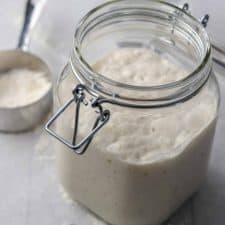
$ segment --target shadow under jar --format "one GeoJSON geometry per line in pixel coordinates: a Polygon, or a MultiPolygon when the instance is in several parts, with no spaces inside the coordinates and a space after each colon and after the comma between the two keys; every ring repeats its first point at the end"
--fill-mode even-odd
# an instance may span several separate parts
{"type": "Polygon", "coordinates": [[[71,57],[59,79],[56,97],[56,107],[63,107],[50,122],[47,126],[48,131],[60,141],[57,145],[57,162],[58,172],[61,182],[71,198],[78,201],[109,223],[117,225],[158,225],[165,220],[188,198],[197,191],[204,179],[207,172],[208,163],[216,125],[219,101],[219,91],[216,79],[212,71],[211,50],[208,36],[200,22],[180,9],[167,3],[152,1],[135,1],[123,0],[106,3],[94,9],[83,18],[76,29],[74,40],[74,46],[71,57]],[[92,66],[107,55],[118,50],[131,49],[136,51],[146,50],[154,53],[179,67],[181,71],[186,71],[186,76],[181,79],[156,85],[146,82],[137,85],[133,80],[121,81],[122,76],[110,77],[97,73],[92,66]],[[57,118],[56,131],[50,130],[50,126],[57,118]]]}

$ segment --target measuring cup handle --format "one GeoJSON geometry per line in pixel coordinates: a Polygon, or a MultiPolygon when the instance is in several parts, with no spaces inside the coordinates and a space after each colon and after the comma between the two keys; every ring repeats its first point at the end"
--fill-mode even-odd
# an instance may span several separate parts
{"type": "Polygon", "coordinates": [[[29,42],[29,39],[27,34],[29,30],[30,27],[29,27],[32,16],[33,10],[34,10],[34,6],[31,1],[32,0],[28,0],[26,4],[25,16],[24,21],[23,27],[20,35],[18,45],[17,47],[23,50],[27,50],[29,42]]]}
{"type": "Polygon", "coordinates": [[[36,24],[36,23],[39,18],[40,14],[42,10],[43,5],[45,4],[46,0],[39,0],[36,5],[33,2],[32,4],[32,0],[28,0],[26,4],[25,15],[24,21],[21,33],[19,37],[19,39],[17,47],[18,48],[24,51],[27,51],[28,49],[29,44],[30,40],[30,35],[32,30],[36,24]]]}

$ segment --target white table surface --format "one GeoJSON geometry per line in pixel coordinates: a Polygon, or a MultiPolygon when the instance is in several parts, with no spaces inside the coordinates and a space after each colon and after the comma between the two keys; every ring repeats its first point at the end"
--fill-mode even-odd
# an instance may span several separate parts
{"type": "MultiPolygon", "coordinates": [[[[93,216],[80,206],[70,202],[63,197],[55,171],[54,160],[54,151],[52,148],[52,140],[43,132],[42,125],[34,131],[16,135],[8,134],[0,134],[0,224],[5,225],[98,225],[105,224],[93,216]]],[[[208,177],[205,183],[199,192],[174,215],[167,223],[167,225],[225,225],[225,127],[225,90],[225,78],[220,79],[222,96],[221,105],[220,116],[213,148],[208,177]]],[[[33,33],[31,45],[31,50],[43,58],[49,64],[55,79],[68,57],[72,42],[74,27],[77,22],[82,15],[102,0],[69,0],[63,1],[49,0],[43,11],[41,19],[33,33]]],[[[23,17],[24,0],[0,0],[0,49],[8,49],[16,46],[18,36],[23,17]]],[[[225,37],[225,3],[221,0],[202,0],[194,1],[190,1],[190,4],[194,15],[200,17],[205,13],[210,13],[211,17],[208,29],[213,39],[217,41],[220,45],[224,45],[225,37]]]]}

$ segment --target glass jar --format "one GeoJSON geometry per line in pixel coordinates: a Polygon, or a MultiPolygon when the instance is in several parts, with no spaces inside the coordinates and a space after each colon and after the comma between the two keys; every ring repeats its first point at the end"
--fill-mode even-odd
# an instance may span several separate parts
{"type": "Polygon", "coordinates": [[[74,40],[74,46],[70,60],[59,78],[56,94],[56,106],[60,108],[46,126],[47,131],[59,140],[57,144],[57,164],[59,177],[65,189],[73,199],[80,202],[96,214],[108,222],[118,225],[156,225],[167,219],[184,201],[197,191],[205,178],[218,115],[219,93],[217,82],[212,70],[211,49],[208,35],[200,22],[179,8],[164,2],[145,0],[135,1],[127,0],[109,2],[98,7],[89,12],[81,21],[76,30],[74,40]],[[156,85],[147,84],[125,83],[95,72],[92,66],[95,62],[114,50],[122,48],[150,49],[170,61],[180,66],[187,72],[187,76],[178,80],[156,85]],[[56,121],[56,131],[50,127],[56,121]]]}

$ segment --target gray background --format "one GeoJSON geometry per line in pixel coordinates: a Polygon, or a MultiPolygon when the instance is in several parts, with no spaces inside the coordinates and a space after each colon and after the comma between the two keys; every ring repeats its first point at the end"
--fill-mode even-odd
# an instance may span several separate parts
{"type": "MultiPolygon", "coordinates": [[[[9,225],[98,225],[105,224],[77,204],[72,204],[61,190],[55,174],[54,159],[54,153],[51,140],[42,130],[42,124],[38,128],[31,132],[16,135],[0,134],[0,224],[9,225]]],[[[224,148],[225,142],[224,138],[225,124],[225,94],[223,91],[225,87],[223,76],[225,73],[218,68],[215,68],[220,82],[222,94],[220,116],[210,164],[209,174],[207,179],[201,190],[178,211],[167,223],[169,225],[225,225],[225,153],[224,148]]],[[[33,33],[30,49],[44,59],[50,65],[54,78],[56,78],[66,61],[70,52],[74,28],[80,17],[98,3],[103,2],[99,0],[67,0],[65,1],[49,0],[43,11],[42,15],[33,33]]],[[[0,49],[8,49],[16,46],[21,24],[23,19],[24,0],[0,0],[0,49]]],[[[200,18],[204,13],[210,13],[211,17],[208,29],[212,39],[221,46],[225,45],[225,1],[219,0],[204,0],[193,1],[189,1],[191,8],[194,15],[200,18]]]]}

